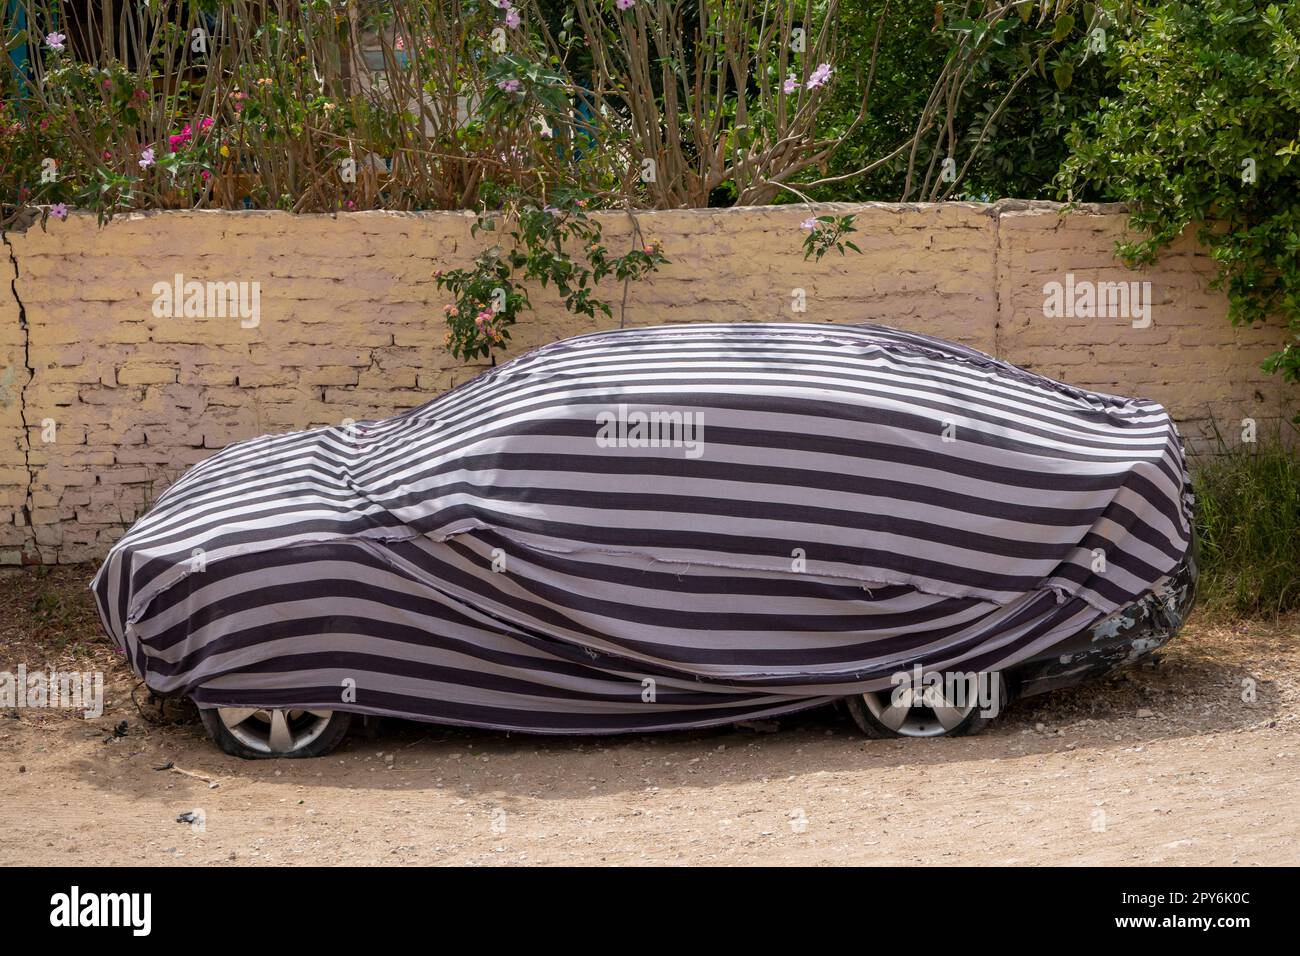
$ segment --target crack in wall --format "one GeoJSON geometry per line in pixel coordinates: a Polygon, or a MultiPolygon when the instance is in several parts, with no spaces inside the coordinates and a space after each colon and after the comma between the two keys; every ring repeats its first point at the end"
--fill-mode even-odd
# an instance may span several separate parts
{"type": "Polygon", "coordinates": [[[1001,336],[1002,310],[1001,295],[1002,291],[1000,253],[1000,227],[1002,215],[1000,204],[995,204],[992,214],[993,222],[992,251],[992,276],[994,325],[993,330],[993,356],[1002,359],[1001,336]]]}
{"type": "Polygon", "coordinates": [[[995,358],[1005,360],[1002,343],[1004,306],[1009,309],[1011,305],[1010,299],[1004,303],[1004,264],[1002,260],[1000,230],[1002,219],[1005,213],[1038,209],[1054,208],[1056,204],[1034,200],[1001,199],[987,207],[986,214],[992,219],[992,286],[994,319],[992,341],[992,353],[995,358]]]}
{"type": "Polygon", "coordinates": [[[9,259],[13,267],[13,277],[10,282],[10,290],[18,309],[19,328],[22,335],[23,365],[27,372],[27,381],[18,383],[17,390],[19,415],[22,426],[22,447],[27,481],[22,511],[32,548],[35,549],[35,533],[32,514],[35,480],[35,474],[31,461],[31,426],[27,416],[27,388],[35,378],[35,369],[31,362],[31,342],[30,329],[24,305],[17,289],[17,284],[20,274],[16,253],[7,233],[0,231],[0,238],[7,250],[9,259]]]}

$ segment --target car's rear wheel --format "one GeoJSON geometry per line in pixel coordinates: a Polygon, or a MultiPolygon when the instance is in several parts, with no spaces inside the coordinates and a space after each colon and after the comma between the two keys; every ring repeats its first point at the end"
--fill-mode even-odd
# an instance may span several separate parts
{"type": "MultiPolygon", "coordinates": [[[[994,717],[982,714],[982,705],[978,702],[959,704],[946,697],[921,703],[909,701],[905,694],[902,701],[896,700],[891,690],[859,694],[845,699],[846,706],[857,725],[866,736],[878,739],[910,738],[971,735],[982,730],[994,717]]],[[[1004,693],[1000,702],[1005,702],[1004,693]]]]}
{"type": "Polygon", "coordinates": [[[294,758],[322,756],[335,748],[347,734],[351,721],[351,713],[320,709],[286,709],[218,707],[199,710],[202,722],[215,743],[226,753],[246,759],[273,758],[294,758]]]}

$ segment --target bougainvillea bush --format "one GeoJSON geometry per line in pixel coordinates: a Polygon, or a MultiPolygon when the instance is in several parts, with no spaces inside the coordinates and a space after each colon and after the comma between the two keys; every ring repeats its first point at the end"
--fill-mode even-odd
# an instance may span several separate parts
{"type": "Polygon", "coordinates": [[[0,98],[8,114],[20,114],[30,134],[25,148],[59,160],[57,179],[17,157],[3,168],[4,201],[12,207],[22,186],[37,204],[58,197],[109,216],[122,209],[178,206],[282,208],[308,213],[362,208],[459,209],[477,206],[485,185],[571,186],[578,182],[618,187],[600,166],[605,154],[591,149],[579,158],[569,144],[573,127],[559,76],[550,92],[532,67],[546,61],[542,41],[510,4],[425,0],[386,3],[276,2],[147,0],[138,4],[90,5],[90,19],[71,17],[62,2],[19,0],[26,26],[20,32],[8,5],[0,5],[0,33],[27,51],[25,68],[0,75],[0,98]],[[512,61],[530,82],[502,109],[504,65],[512,61]],[[116,18],[106,23],[94,18],[107,8],[116,18]]]}

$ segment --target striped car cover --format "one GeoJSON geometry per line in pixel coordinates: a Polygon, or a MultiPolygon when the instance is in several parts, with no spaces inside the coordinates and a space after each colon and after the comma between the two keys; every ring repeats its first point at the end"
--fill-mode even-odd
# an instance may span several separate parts
{"type": "Polygon", "coordinates": [[[1162,406],[1072,388],[961,346],[885,327],[748,323],[675,326],[589,334],[536,349],[396,418],[240,441],[186,472],[113,548],[92,584],[105,628],[152,690],[190,695],[201,705],[327,708],[529,732],[589,733],[696,727],[794,711],[858,691],[883,689],[899,669],[991,672],[1033,656],[1130,603],[1164,580],[1189,548],[1191,500],[1180,439],[1162,406]]]}

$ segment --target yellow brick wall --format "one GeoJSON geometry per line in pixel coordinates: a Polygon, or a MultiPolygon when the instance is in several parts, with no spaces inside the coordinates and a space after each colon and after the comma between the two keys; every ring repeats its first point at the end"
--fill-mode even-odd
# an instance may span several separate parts
{"type": "Polygon", "coordinates": [[[1226,297],[1207,288],[1216,271],[1208,253],[1186,234],[1151,269],[1126,271],[1112,256],[1116,240],[1123,236],[1127,217],[1117,211],[1099,215],[1062,215],[1041,203],[1024,210],[1004,209],[998,218],[999,328],[997,348],[1001,357],[1049,376],[1094,390],[1156,399],[1169,408],[1192,450],[1207,446],[1216,421],[1230,442],[1240,433],[1243,418],[1255,418],[1261,435],[1280,418],[1280,408],[1297,405],[1300,390],[1261,370],[1259,365],[1285,341],[1280,323],[1242,328],[1228,322],[1226,297]],[[1136,329],[1126,320],[1043,317],[1044,283],[1061,280],[1066,271],[1091,282],[1150,281],[1153,318],[1148,328],[1136,329]]]}
{"type": "MultiPolygon", "coordinates": [[[[335,217],[205,211],[134,214],[101,227],[84,214],[8,237],[17,265],[16,289],[30,327],[24,336],[9,281],[15,271],[5,248],[0,291],[0,562],[95,560],[183,469],[232,441],[263,433],[383,416],[421,403],[482,369],[458,364],[443,348],[442,295],[431,278],[435,269],[466,265],[481,242],[470,237],[471,215],[455,213],[362,213],[335,217]],[[259,327],[243,328],[237,318],[154,318],[152,285],[181,273],[186,280],[260,283],[259,327]],[[31,527],[22,508],[30,493],[31,527]]],[[[803,261],[800,207],[640,213],[643,238],[660,240],[673,264],[629,290],[627,325],[709,321],[782,320],[882,323],[959,341],[1079,385],[1161,400],[1194,439],[1214,416],[1235,426],[1243,416],[1276,420],[1286,396],[1280,383],[1258,371],[1258,361],[1281,341],[1281,329],[1236,330],[1226,322],[1224,298],[1207,290],[1213,263],[1189,240],[1146,274],[1128,273],[1111,255],[1126,218],[1118,209],[1085,210],[1062,217],[1057,207],[1041,203],[853,206],[862,254],[803,261]],[[1068,273],[1096,281],[1151,280],[1155,309],[1151,329],[1134,330],[1128,319],[1049,319],[1043,317],[1043,285],[1068,273]],[[806,312],[792,312],[794,289],[805,290],[806,312]]],[[[615,320],[578,320],[566,314],[551,290],[537,290],[506,358],[559,338],[618,325],[622,290],[609,286],[615,320]]],[[[610,249],[622,250],[632,237],[628,216],[608,213],[604,219],[610,249]]]]}

